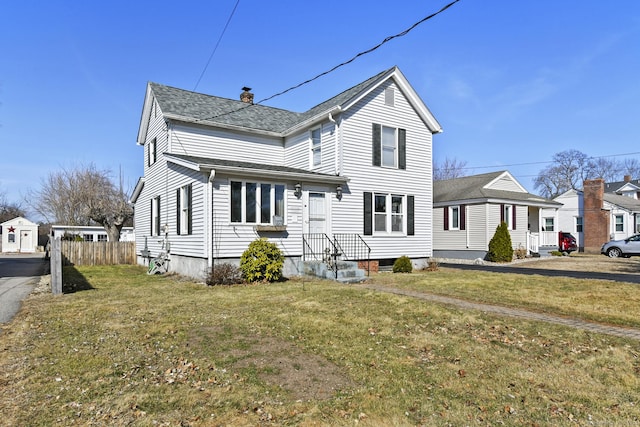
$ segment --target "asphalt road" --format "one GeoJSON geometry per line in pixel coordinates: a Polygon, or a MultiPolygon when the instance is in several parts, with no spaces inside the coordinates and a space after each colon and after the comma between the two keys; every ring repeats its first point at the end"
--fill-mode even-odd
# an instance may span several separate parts
{"type": "Polygon", "coordinates": [[[562,270],[558,270],[538,268],[527,268],[525,263],[521,264],[499,265],[481,265],[467,264],[441,263],[442,266],[466,270],[483,271],[488,272],[507,273],[531,275],[541,275],[549,277],[566,277],[580,279],[612,280],[621,282],[640,283],[640,274],[627,274],[619,273],[562,270]]]}
{"type": "Polygon", "coordinates": [[[0,254],[0,324],[11,321],[20,308],[21,302],[33,289],[47,266],[42,253],[35,254],[0,254]]]}

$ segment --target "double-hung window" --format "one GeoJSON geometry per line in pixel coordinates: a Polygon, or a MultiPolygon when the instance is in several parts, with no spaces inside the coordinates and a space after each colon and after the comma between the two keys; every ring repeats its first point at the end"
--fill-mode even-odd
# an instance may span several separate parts
{"type": "Polygon", "coordinates": [[[314,167],[320,166],[322,162],[321,151],[321,128],[319,127],[311,130],[311,166],[314,167]]]}
{"type": "Polygon", "coordinates": [[[554,218],[550,217],[546,217],[548,218],[544,218],[544,231],[555,231],[554,228],[554,218]]]}
{"type": "Polygon", "coordinates": [[[108,240],[108,238],[106,234],[98,234],[97,237],[97,241],[100,242],[107,242],[108,240]]]}
{"type": "Polygon", "coordinates": [[[582,232],[583,232],[583,217],[577,216],[579,217],[575,217],[575,230],[577,233],[582,232]]]}
{"type": "Polygon", "coordinates": [[[153,165],[156,161],[157,157],[157,139],[155,138],[149,143],[148,152],[148,166],[149,166],[153,165]]]}
{"type": "Polygon", "coordinates": [[[624,216],[622,215],[615,215],[615,231],[618,232],[623,232],[624,230],[624,216]]]}
{"type": "Polygon", "coordinates": [[[156,196],[151,201],[151,236],[158,236],[161,234],[160,227],[160,196],[156,196]]]}
{"type": "Polygon", "coordinates": [[[460,207],[458,206],[453,206],[449,207],[449,222],[450,220],[449,229],[452,230],[459,230],[460,228],[460,207]]]}
{"type": "Polygon", "coordinates": [[[177,189],[176,199],[177,197],[177,211],[176,215],[177,229],[177,234],[182,235],[192,234],[192,184],[188,184],[177,189]]]}
{"type": "Polygon", "coordinates": [[[399,195],[379,194],[375,194],[374,199],[374,232],[404,232],[404,226],[405,216],[404,207],[404,196],[399,195]]]}
{"type": "Polygon", "coordinates": [[[265,224],[284,225],[285,211],[285,185],[279,184],[249,182],[231,181],[231,208],[230,217],[232,223],[265,224]]]}
{"type": "Polygon", "coordinates": [[[389,168],[406,169],[406,130],[404,129],[386,126],[374,123],[372,126],[372,151],[373,165],[389,168]]]}

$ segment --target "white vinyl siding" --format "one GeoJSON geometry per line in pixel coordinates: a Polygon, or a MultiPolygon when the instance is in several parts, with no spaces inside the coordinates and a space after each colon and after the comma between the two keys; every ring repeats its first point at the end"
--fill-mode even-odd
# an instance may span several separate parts
{"type": "Polygon", "coordinates": [[[404,232],[375,234],[363,237],[370,247],[372,259],[394,258],[403,254],[413,258],[427,257],[432,256],[432,144],[432,134],[418,116],[403,94],[392,81],[374,90],[341,116],[341,139],[349,142],[342,145],[343,174],[349,178],[348,189],[339,203],[332,203],[333,233],[363,233],[364,227],[363,199],[365,191],[376,194],[403,195],[405,216],[403,222],[406,228],[406,196],[411,194],[414,198],[414,235],[408,235],[405,227],[404,232]],[[406,169],[388,168],[373,165],[372,156],[372,123],[380,123],[396,129],[406,129],[406,169]],[[390,108],[385,105],[384,91],[388,87],[393,87],[395,91],[395,108],[390,108]]]}

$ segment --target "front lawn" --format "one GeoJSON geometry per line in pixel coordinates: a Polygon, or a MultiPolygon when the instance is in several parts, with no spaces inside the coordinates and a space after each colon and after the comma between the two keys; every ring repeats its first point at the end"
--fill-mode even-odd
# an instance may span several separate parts
{"type": "MultiPolygon", "coordinates": [[[[397,425],[634,425],[640,422],[640,343],[538,322],[530,322],[461,310],[411,298],[325,281],[290,281],[267,285],[208,287],[171,277],[148,276],[137,266],[79,268],[74,280],[81,284],[78,292],[58,297],[46,294],[33,295],[26,301],[20,314],[0,335],[0,425],[60,426],[75,425],[188,425],[192,426],[239,425],[397,425]]],[[[377,276],[396,286],[425,287],[432,281],[467,289],[470,296],[484,283],[499,280],[495,275],[474,272],[475,281],[453,269],[430,273],[377,276]]],[[[569,310],[575,289],[549,284],[562,302],[559,310],[569,310]]],[[[513,292],[506,292],[504,300],[519,306],[513,292]]],[[[537,288],[520,296],[525,299],[538,292],[537,288]]]]}

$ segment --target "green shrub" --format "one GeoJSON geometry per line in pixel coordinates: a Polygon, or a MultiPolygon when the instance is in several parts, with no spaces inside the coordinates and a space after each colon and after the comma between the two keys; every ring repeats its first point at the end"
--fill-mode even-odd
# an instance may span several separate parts
{"type": "Polygon", "coordinates": [[[511,238],[506,223],[502,222],[497,228],[495,233],[489,244],[489,251],[487,255],[488,260],[494,262],[511,262],[513,258],[513,251],[511,238]]]}
{"type": "Polygon", "coordinates": [[[219,285],[228,285],[239,284],[243,282],[242,271],[236,266],[230,263],[223,263],[218,265],[214,265],[209,272],[206,279],[206,284],[210,286],[219,285]]]}
{"type": "Polygon", "coordinates": [[[273,282],[282,279],[282,270],[284,263],[284,257],[276,244],[270,242],[264,238],[255,240],[251,243],[241,256],[240,265],[244,278],[249,282],[264,281],[273,282]]]}
{"type": "Polygon", "coordinates": [[[563,256],[563,253],[557,250],[553,250],[555,251],[551,251],[550,254],[553,256],[563,256]]]}
{"type": "Polygon", "coordinates": [[[393,266],[393,273],[411,273],[412,271],[412,263],[409,257],[407,256],[400,256],[402,257],[396,259],[393,266]]]}

